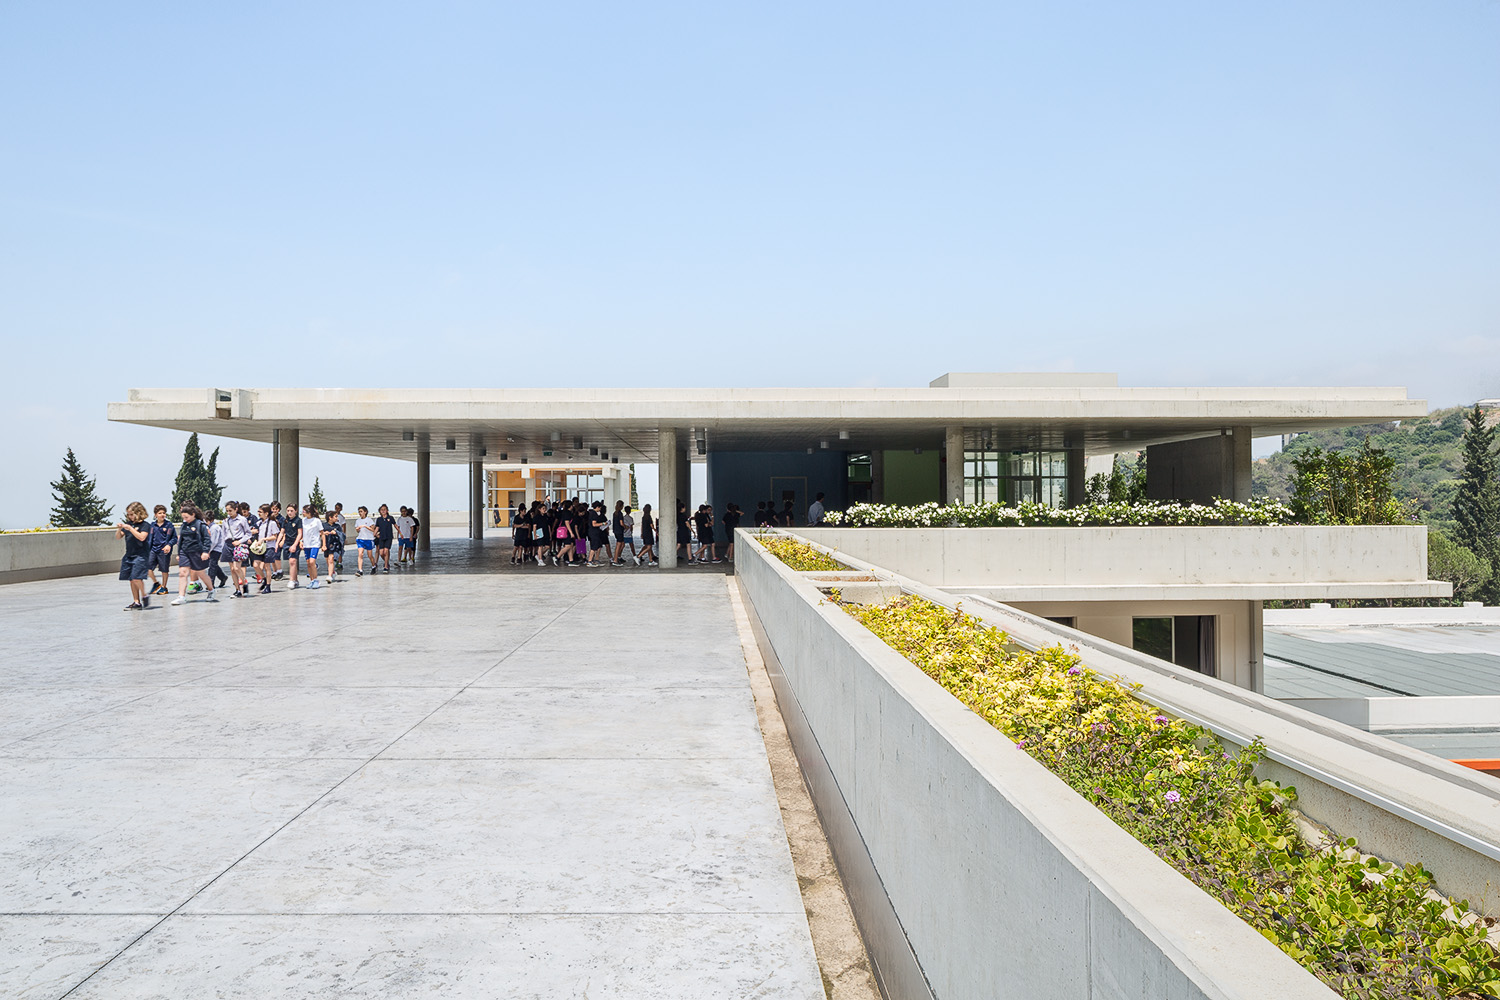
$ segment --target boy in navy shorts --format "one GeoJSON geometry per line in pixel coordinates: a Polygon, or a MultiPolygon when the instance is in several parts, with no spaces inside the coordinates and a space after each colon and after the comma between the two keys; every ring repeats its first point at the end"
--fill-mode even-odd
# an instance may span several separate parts
{"type": "Polygon", "coordinates": [[[166,506],[158,504],[154,508],[155,519],[149,530],[150,551],[148,557],[148,573],[150,578],[152,595],[168,595],[168,576],[171,556],[177,541],[177,535],[175,527],[168,519],[166,506]],[[159,582],[156,575],[158,571],[162,573],[159,582]]]}

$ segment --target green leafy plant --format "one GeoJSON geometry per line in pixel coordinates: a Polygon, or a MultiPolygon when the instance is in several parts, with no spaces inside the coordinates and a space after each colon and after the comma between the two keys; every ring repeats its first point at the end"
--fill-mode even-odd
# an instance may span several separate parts
{"type": "Polygon", "coordinates": [[[1372,445],[1367,437],[1353,452],[1325,451],[1316,447],[1309,448],[1294,459],[1290,505],[1298,521],[1309,524],[1390,524],[1411,522],[1415,517],[1405,504],[1395,498],[1393,484],[1395,461],[1383,450],[1372,445]]]}
{"type": "Polygon", "coordinates": [[[1292,509],[1280,501],[1263,499],[1241,502],[1220,499],[1208,504],[1155,501],[1110,501],[1059,509],[1041,503],[1023,502],[1013,506],[992,502],[969,505],[944,505],[933,503],[911,506],[856,504],[841,512],[830,512],[824,517],[830,525],[849,527],[1023,527],[1277,525],[1293,523],[1292,509]]]}
{"type": "Polygon", "coordinates": [[[771,553],[794,570],[801,571],[841,571],[849,568],[825,553],[802,541],[784,536],[771,536],[758,539],[771,553]]]}
{"type": "Polygon", "coordinates": [[[1167,862],[1342,995],[1353,1000],[1500,996],[1500,960],[1488,937],[1491,921],[1434,892],[1431,875],[1419,865],[1397,866],[1360,853],[1354,840],[1335,840],[1313,827],[1295,811],[1296,790],[1254,776],[1261,745],[1226,752],[1209,730],[1167,716],[1137,696],[1138,688],[1098,674],[1059,645],[1030,652],[1013,646],[1008,635],[968,615],[907,595],[881,606],[840,605],[1167,862]]]}

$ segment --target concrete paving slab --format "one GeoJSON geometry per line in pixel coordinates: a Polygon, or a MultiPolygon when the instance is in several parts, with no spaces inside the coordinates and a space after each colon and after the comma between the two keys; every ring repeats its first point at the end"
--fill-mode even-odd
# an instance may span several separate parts
{"type": "Polygon", "coordinates": [[[186,916],[175,916],[72,995],[73,1000],[176,1000],[183,997],[216,997],[225,1000],[291,1000],[327,996],[370,998],[440,996],[448,1000],[640,1000],[740,1000],[744,998],[823,999],[822,986],[801,962],[787,959],[801,950],[800,934],[782,918],[748,914],[690,915],[628,914],[614,915],[186,916]]]}
{"type": "Polygon", "coordinates": [[[436,542],[431,567],[267,596],[124,613],[125,588],[106,576],[0,587],[0,796],[0,938],[21,962],[0,962],[0,996],[71,997],[406,997],[434,989],[454,997],[818,997],[823,993],[722,574],[560,569],[488,573],[507,556],[503,545],[436,542]]]}

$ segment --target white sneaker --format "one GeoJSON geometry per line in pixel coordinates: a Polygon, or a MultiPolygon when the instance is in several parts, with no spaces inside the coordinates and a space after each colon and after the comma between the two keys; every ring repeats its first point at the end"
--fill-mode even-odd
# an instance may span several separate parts
{"type": "Polygon", "coordinates": [[[287,589],[292,590],[299,589],[299,583],[296,581],[292,581],[289,585],[287,589]]]}
{"type": "Polygon", "coordinates": [[[309,589],[321,589],[321,584],[319,579],[314,579],[309,585],[309,589]]]}
{"type": "Polygon", "coordinates": [[[179,596],[169,603],[174,606],[182,605],[187,603],[185,597],[179,596]]]}

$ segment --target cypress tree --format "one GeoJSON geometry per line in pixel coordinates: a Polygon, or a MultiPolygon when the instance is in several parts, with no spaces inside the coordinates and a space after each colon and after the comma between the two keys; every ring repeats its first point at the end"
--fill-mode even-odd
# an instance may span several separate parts
{"type": "Polygon", "coordinates": [[[225,488],[217,479],[217,462],[219,455],[219,449],[215,448],[209,459],[205,468],[204,481],[204,491],[198,503],[199,507],[205,511],[214,511],[216,516],[222,516],[219,505],[225,488]]]}
{"type": "Polygon", "coordinates": [[[326,511],[327,505],[326,500],[321,491],[319,478],[315,477],[314,485],[308,497],[308,503],[320,514],[326,511]]]}
{"type": "Polygon", "coordinates": [[[107,522],[112,511],[106,500],[96,494],[96,479],[88,478],[72,449],[68,447],[60,479],[50,484],[56,504],[51,513],[50,524],[55,527],[83,527],[96,526],[107,522]]]}
{"type": "Polygon", "coordinates": [[[184,504],[190,502],[203,509],[202,499],[208,491],[208,474],[203,459],[196,431],[190,435],[185,448],[183,462],[177,474],[168,515],[169,519],[175,520],[184,504]]]}
{"type": "Polygon", "coordinates": [[[1493,602],[1500,594],[1500,581],[1496,580],[1494,570],[1500,568],[1500,493],[1500,462],[1496,453],[1496,429],[1487,426],[1483,411],[1476,405],[1466,416],[1466,425],[1462,445],[1464,463],[1453,505],[1456,523],[1455,540],[1493,568],[1486,589],[1486,597],[1493,602]]]}

